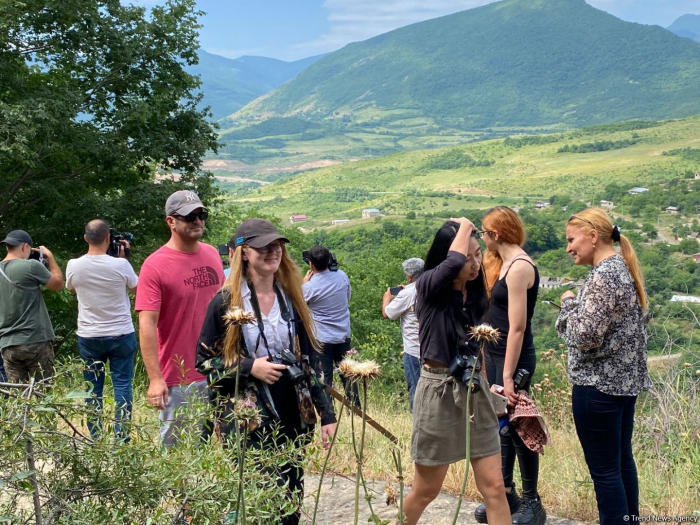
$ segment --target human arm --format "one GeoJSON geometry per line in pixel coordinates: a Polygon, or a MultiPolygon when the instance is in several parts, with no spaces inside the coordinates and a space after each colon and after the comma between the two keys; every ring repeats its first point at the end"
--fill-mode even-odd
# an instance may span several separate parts
{"type": "Polygon", "coordinates": [[[586,282],[585,292],[577,298],[567,297],[562,300],[562,310],[557,320],[556,327],[559,335],[569,347],[574,347],[581,351],[588,351],[601,346],[610,325],[616,306],[616,297],[617,293],[615,283],[602,273],[593,273],[586,282]]]}
{"type": "Polygon", "coordinates": [[[503,374],[503,383],[504,391],[510,405],[515,406],[519,398],[514,386],[514,378],[521,353],[524,336],[527,324],[527,295],[528,285],[534,281],[534,268],[528,263],[524,261],[513,264],[506,278],[506,283],[508,291],[508,313],[509,329],[507,334],[501,334],[507,338],[503,374]]]}
{"type": "Polygon", "coordinates": [[[469,245],[472,234],[477,229],[469,219],[462,217],[460,218],[453,218],[449,220],[459,224],[459,228],[455,237],[450,247],[450,251],[455,251],[461,253],[466,257],[469,252],[469,245]]]}
{"type": "Polygon", "coordinates": [[[300,324],[297,332],[300,350],[302,357],[302,367],[309,367],[303,369],[309,379],[310,392],[313,404],[321,419],[322,431],[322,438],[324,435],[323,427],[336,424],[336,418],[331,398],[329,392],[326,387],[319,379],[321,372],[321,366],[319,356],[319,352],[312,347],[305,328],[300,324]]]}
{"type": "Polygon", "coordinates": [[[139,338],[142,357],[149,380],[149,386],[147,392],[147,400],[150,405],[161,410],[165,409],[168,402],[168,388],[163,377],[158,357],[157,328],[160,312],[156,311],[143,310],[139,312],[139,338]]]}
{"type": "Polygon", "coordinates": [[[45,284],[46,288],[52,291],[60,291],[64,286],[63,274],[51,251],[45,247],[41,246],[43,253],[49,264],[48,269],[51,275],[50,279],[45,284]]]}
{"type": "Polygon", "coordinates": [[[385,318],[392,320],[394,320],[398,318],[411,308],[415,301],[415,293],[410,293],[410,289],[408,290],[401,285],[402,290],[395,296],[391,295],[390,288],[384,293],[383,298],[382,313],[385,318]]]}
{"type": "Polygon", "coordinates": [[[124,258],[123,263],[124,268],[123,269],[126,282],[127,289],[131,292],[135,294],[137,293],[138,277],[130,263],[124,258]]]}

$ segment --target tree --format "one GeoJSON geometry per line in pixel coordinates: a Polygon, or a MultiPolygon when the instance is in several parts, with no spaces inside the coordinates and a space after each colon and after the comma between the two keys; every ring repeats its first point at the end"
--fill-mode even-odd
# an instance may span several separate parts
{"type": "Polygon", "coordinates": [[[680,242],[679,247],[681,253],[689,255],[694,254],[699,252],[698,242],[694,239],[684,239],[680,242]]]}
{"type": "Polygon", "coordinates": [[[658,236],[658,232],[654,226],[653,224],[648,223],[644,223],[642,226],[642,232],[647,234],[648,238],[651,239],[656,239],[658,236]]]}
{"type": "Polygon", "coordinates": [[[154,7],[149,15],[144,8],[123,4],[118,0],[76,0],[72,2],[57,2],[8,0],[0,4],[0,150],[0,221],[4,229],[26,228],[49,245],[48,238],[70,250],[81,230],[65,236],[67,231],[82,227],[86,220],[98,216],[109,218],[109,212],[129,218],[132,230],[161,219],[165,193],[190,185],[206,199],[213,195],[212,183],[198,171],[204,152],[217,147],[215,130],[207,120],[208,112],[197,108],[199,79],[185,72],[183,66],[197,63],[198,26],[194,0],[168,0],[165,6],[154,7]],[[160,167],[179,171],[179,181],[163,185],[155,185],[155,170],[160,167]],[[53,227],[60,226],[61,239],[53,227]]]}

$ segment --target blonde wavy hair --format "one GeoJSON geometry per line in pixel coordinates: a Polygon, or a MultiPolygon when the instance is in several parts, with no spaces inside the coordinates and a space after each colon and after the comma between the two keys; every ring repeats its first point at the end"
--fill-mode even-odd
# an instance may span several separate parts
{"type": "MultiPolygon", "coordinates": [[[[281,289],[288,296],[292,303],[296,318],[300,319],[305,329],[313,349],[319,351],[321,346],[316,336],[315,326],[311,312],[303,297],[301,272],[299,268],[289,256],[283,242],[280,266],[275,274],[275,281],[281,289]]],[[[222,288],[230,293],[229,308],[238,307],[243,309],[243,299],[241,293],[241,284],[247,277],[247,268],[248,264],[243,258],[244,250],[253,249],[246,245],[235,247],[230,262],[230,273],[222,288]]],[[[240,325],[232,325],[227,329],[223,344],[223,355],[226,366],[231,366],[238,361],[240,354],[240,341],[242,334],[240,325]]]]}
{"type": "MultiPolygon", "coordinates": [[[[614,241],[612,238],[614,225],[612,223],[610,218],[604,209],[596,207],[591,207],[571,216],[566,225],[571,225],[588,233],[594,230],[598,233],[599,242],[606,245],[612,245],[614,241]]],[[[631,243],[627,237],[620,233],[620,250],[634,281],[639,302],[643,310],[647,310],[648,306],[647,296],[644,287],[644,280],[640,265],[635,251],[631,243]]]]}

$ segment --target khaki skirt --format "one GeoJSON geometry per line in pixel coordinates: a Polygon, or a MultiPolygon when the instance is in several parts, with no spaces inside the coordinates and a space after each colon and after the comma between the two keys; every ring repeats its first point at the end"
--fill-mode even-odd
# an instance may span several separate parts
{"type": "Polygon", "coordinates": [[[486,376],[481,374],[481,389],[476,394],[472,394],[470,401],[470,411],[466,410],[467,389],[459,380],[449,375],[448,369],[423,367],[416,389],[414,400],[413,425],[411,444],[411,455],[414,462],[427,466],[436,466],[454,463],[466,459],[466,423],[469,412],[473,416],[470,425],[470,458],[475,459],[487,457],[500,453],[499,426],[486,376]]]}

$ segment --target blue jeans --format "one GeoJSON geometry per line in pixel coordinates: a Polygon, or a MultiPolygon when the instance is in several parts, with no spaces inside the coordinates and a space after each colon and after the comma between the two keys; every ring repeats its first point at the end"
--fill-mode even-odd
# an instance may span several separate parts
{"type": "Polygon", "coordinates": [[[404,352],[403,357],[403,361],[404,373],[410,396],[410,409],[413,410],[414,399],[416,388],[420,375],[421,364],[419,359],[404,352]]]}
{"type": "Polygon", "coordinates": [[[117,438],[125,442],[129,441],[128,423],[131,418],[133,397],[132,392],[132,383],[134,372],[134,356],[136,348],[136,340],[134,332],[121,336],[90,338],[78,337],[78,351],[86,363],[86,368],[83,373],[85,381],[92,384],[92,397],[86,400],[88,406],[94,410],[94,416],[88,418],[88,428],[93,438],[98,438],[102,431],[102,423],[100,415],[103,407],[103,393],[105,376],[104,369],[105,363],[109,362],[114,392],[114,396],[116,408],[116,416],[115,433],[117,438]]]}
{"type": "Polygon", "coordinates": [[[614,396],[603,393],[591,386],[578,386],[573,387],[572,400],[573,416],[577,432],[594,485],[601,525],[618,525],[634,521],[631,516],[639,516],[638,477],[631,444],[633,429],[636,396],[614,396]],[[626,521],[624,516],[630,516],[626,521]]]}

